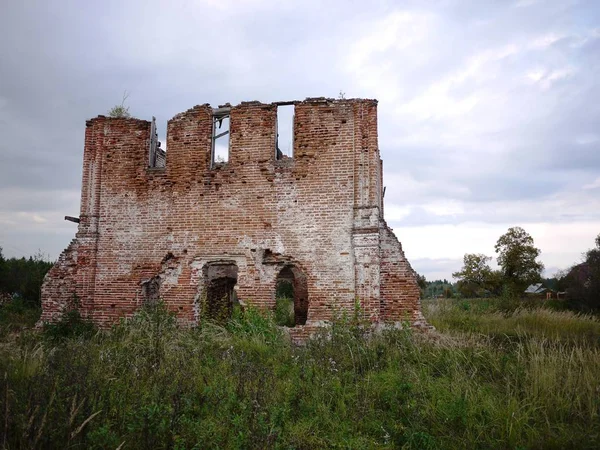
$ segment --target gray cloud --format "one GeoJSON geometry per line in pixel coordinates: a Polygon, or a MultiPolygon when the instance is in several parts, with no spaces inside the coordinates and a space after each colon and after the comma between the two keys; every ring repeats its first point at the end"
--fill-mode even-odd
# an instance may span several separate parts
{"type": "MultiPolygon", "coordinates": [[[[325,95],[335,97],[341,89],[349,97],[379,98],[380,147],[384,158],[387,208],[405,211],[389,220],[402,226],[471,223],[572,223],[600,221],[596,182],[600,168],[600,27],[600,5],[590,1],[511,2],[449,1],[304,2],[300,5],[259,1],[148,2],[10,1],[3,9],[0,24],[7,39],[0,40],[0,154],[0,194],[5,200],[0,208],[0,244],[12,254],[32,252],[39,248],[56,257],[72,236],[74,230],[59,220],[78,211],[85,119],[104,113],[119,101],[127,89],[131,113],[141,118],[156,116],[162,138],[168,118],[198,103],[218,104],[248,100],[272,101],[325,95]]],[[[455,271],[458,258],[442,270],[455,271]]]]}
{"type": "Polygon", "coordinates": [[[421,259],[416,259],[410,263],[414,270],[421,274],[426,274],[427,281],[441,280],[446,279],[450,282],[456,281],[451,276],[452,272],[456,271],[456,267],[460,267],[462,263],[462,259],[453,259],[443,258],[437,259],[423,258],[421,259]]]}

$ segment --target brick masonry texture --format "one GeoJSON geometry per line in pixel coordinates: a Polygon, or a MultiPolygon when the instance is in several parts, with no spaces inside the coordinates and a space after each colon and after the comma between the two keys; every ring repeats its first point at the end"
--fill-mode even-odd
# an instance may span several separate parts
{"type": "Polygon", "coordinates": [[[382,167],[377,138],[377,101],[360,99],[340,100],[317,98],[294,102],[293,157],[277,158],[277,103],[246,102],[227,108],[230,119],[229,158],[225,164],[212,162],[213,108],[208,104],[197,106],[172,118],[167,125],[167,152],[156,155],[157,167],[149,167],[151,122],[140,120],[99,116],[86,123],[80,219],[77,235],[47,275],[42,288],[42,322],[56,321],[66,309],[77,306],[83,315],[105,327],[122,317],[132,316],[144,303],[161,298],[182,324],[193,325],[201,321],[203,305],[213,300],[218,285],[219,296],[236,284],[231,298],[266,309],[274,309],[276,284],[280,274],[295,278],[296,317],[306,322],[291,329],[292,335],[301,338],[339,313],[353,311],[357,300],[371,322],[426,324],[421,314],[419,292],[415,274],[404,254],[400,243],[384,220],[382,167]]]}

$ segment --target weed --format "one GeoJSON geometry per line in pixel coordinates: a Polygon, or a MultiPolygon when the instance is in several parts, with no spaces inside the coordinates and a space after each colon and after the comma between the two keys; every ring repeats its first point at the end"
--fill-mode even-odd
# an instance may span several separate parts
{"type": "Polygon", "coordinates": [[[21,298],[13,298],[13,299],[1,305],[0,306],[0,339],[6,338],[7,335],[11,333],[17,333],[34,326],[41,313],[41,309],[38,307],[32,307],[30,303],[21,298]]]}
{"type": "Polygon", "coordinates": [[[90,321],[84,319],[80,314],[78,309],[70,309],[64,313],[60,320],[54,323],[50,323],[44,324],[43,333],[48,340],[53,343],[57,343],[63,340],[75,337],[80,337],[86,339],[94,335],[96,331],[95,325],[90,321]]]}

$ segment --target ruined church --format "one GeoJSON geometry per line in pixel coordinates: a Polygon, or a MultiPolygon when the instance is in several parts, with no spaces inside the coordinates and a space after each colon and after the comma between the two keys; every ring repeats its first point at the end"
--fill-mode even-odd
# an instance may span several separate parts
{"type": "Polygon", "coordinates": [[[384,189],[377,131],[377,100],[309,98],[303,101],[264,103],[254,101],[214,108],[206,103],[174,116],[167,124],[166,151],[158,143],[155,121],[99,116],[86,122],[80,215],[66,218],[79,224],[76,236],[46,276],[42,289],[42,322],[56,321],[67,308],[77,307],[82,315],[105,327],[135,312],[146,303],[162,300],[183,325],[193,325],[216,314],[230,313],[236,300],[268,311],[275,308],[277,285],[283,280],[293,285],[293,335],[301,338],[344,311],[352,311],[357,301],[370,322],[424,324],[415,273],[405,257],[400,243],[384,219],[384,189]],[[282,142],[281,110],[290,109],[290,141],[282,142]]]}

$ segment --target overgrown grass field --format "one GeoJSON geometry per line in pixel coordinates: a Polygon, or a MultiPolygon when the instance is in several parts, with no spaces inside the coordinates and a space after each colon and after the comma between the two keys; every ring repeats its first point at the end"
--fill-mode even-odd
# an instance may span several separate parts
{"type": "MultiPolygon", "coordinates": [[[[106,332],[99,332],[71,316],[71,323],[77,324],[76,333],[64,324],[41,331],[3,332],[0,347],[0,447],[9,449],[32,448],[160,449],[249,448],[313,449],[326,448],[407,448],[423,449],[446,448],[599,448],[600,440],[600,322],[594,317],[536,307],[522,308],[497,300],[425,300],[424,313],[438,331],[425,334],[408,330],[391,330],[369,337],[357,317],[341,318],[326,332],[302,346],[293,346],[272,320],[253,310],[237,315],[224,327],[208,324],[193,330],[178,329],[173,318],[160,307],[146,311],[106,332]]],[[[12,312],[12,320],[18,322],[19,314],[12,312]]]]}

